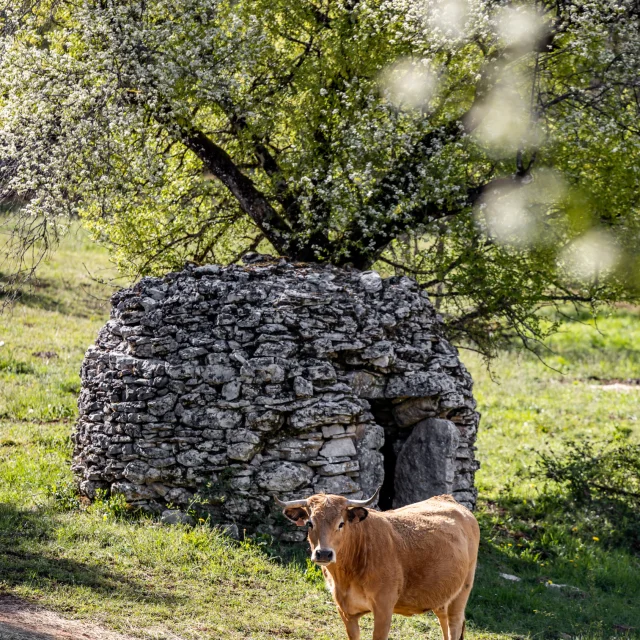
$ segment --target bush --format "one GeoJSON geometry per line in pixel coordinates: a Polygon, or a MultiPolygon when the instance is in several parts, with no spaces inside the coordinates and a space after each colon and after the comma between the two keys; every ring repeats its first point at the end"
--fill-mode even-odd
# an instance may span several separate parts
{"type": "Polygon", "coordinates": [[[640,510],[638,506],[640,499],[640,445],[626,443],[621,444],[613,440],[606,442],[582,441],[569,441],[562,452],[541,454],[537,473],[566,488],[567,496],[580,511],[598,514],[607,528],[611,542],[628,544],[634,549],[640,551],[640,510]]]}
{"type": "Polygon", "coordinates": [[[76,485],[73,481],[63,479],[47,488],[48,495],[53,499],[56,509],[60,511],[73,511],[80,508],[80,503],[76,485]]]}
{"type": "Polygon", "coordinates": [[[102,516],[104,520],[111,519],[115,520],[134,519],[142,513],[127,503],[125,497],[121,494],[108,495],[106,491],[97,489],[95,499],[88,509],[91,512],[102,516]]]}
{"type": "Polygon", "coordinates": [[[4,372],[17,375],[25,375],[34,374],[36,371],[34,367],[29,363],[17,360],[10,356],[8,357],[0,357],[0,372],[4,372]]]}

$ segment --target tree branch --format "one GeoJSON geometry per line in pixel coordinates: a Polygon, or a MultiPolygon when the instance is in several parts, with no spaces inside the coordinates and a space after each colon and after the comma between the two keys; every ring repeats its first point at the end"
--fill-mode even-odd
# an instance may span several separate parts
{"type": "Polygon", "coordinates": [[[291,229],[272,206],[264,195],[255,186],[251,179],[243,174],[237,167],[228,153],[197,129],[171,121],[162,114],[155,113],[155,118],[163,125],[176,132],[183,144],[200,158],[208,170],[228,189],[238,202],[241,208],[253,221],[280,254],[286,255],[289,247],[291,236],[291,229]]]}
{"type": "Polygon", "coordinates": [[[238,137],[243,132],[248,132],[254,150],[254,154],[264,172],[271,178],[274,184],[277,199],[293,228],[296,229],[299,225],[302,215],[299,205],[295,196],[290,190],[280,168],[277,161],[263,142],[254,133],[249,130],[249,126],[245,117],[237,114],[230,102],[219,102],[221,107],[229,119],[233,132],[238,137]]]}

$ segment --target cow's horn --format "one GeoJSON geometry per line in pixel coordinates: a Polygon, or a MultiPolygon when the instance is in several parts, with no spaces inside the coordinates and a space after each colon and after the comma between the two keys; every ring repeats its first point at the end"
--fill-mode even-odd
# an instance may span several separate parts
{"type": "Polygon", "coordinates": [[[362,500],[347,500],[347,506],[367,506],[374,502],[379,496],[380,491],[382,486],[379,486],[372,496],[368,499],[362,500]]]}
{"type": "Polygon", "coordinates": [[[285,508],[289,508],[302,507],[307,506],[307,499],[298,500],[284,501],[280,500],[277,496],[274,496],[274,499],[277,505],[284,509],[285,508]]]}

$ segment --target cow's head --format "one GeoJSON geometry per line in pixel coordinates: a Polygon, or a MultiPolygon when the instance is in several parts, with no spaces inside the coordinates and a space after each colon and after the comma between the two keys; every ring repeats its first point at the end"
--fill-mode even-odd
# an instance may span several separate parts
{"type": "Polygon", "coordinates": [[[367,507],[377,499],[380,489],[378,489],[371,498],[364,500],[352,500],[336,495],[317,494],[303,500],[283,501],[275,498],[277,504],[282,507],[285,516],[299,526],[308,526],[308,538],[312,551],[311,559],[318,564],[325,565],[335,562],[351,527],[358,526],[368,515],[367,507]]]}

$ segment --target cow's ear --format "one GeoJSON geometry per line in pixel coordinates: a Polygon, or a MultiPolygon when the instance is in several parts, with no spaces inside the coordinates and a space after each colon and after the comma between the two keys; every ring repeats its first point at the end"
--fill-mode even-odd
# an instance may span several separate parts
{"type": "Polygon", "coordinates": [[[368,514],[368,510],[363,507],[352,507],[347,509],[347,517],[350,522],[355,523],[360,522],[367,518],[368,514]]]}
{"type": "Polygon", "coordinates": [[[293,522],[298,526],[304,526],[309,519],[309,515],[305,508],[299,507],[292,507],[290,508],[286,508],[283,512],[286,517],[293,522]]]}

